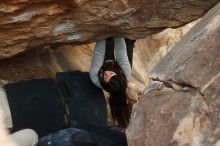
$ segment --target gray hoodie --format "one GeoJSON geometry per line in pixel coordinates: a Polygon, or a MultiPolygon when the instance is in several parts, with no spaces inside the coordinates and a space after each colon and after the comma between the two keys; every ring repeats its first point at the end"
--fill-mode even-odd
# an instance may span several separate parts
{"type": "MultiPolygon", "coordinates": [[[[100,69],[102,66],[104,62],[105,52],[105,45],[106,41],[104,40],[97,42],[94,50],[92,63],[90,71],[90,77],[93,83],[97,86],[101,88],[102,88],[100,83],[98,74],[100,69]]],[[[116,59],[117,62],[122,69],[124,73],[126,76],[127,80],[130,80],[131,76],[131,66],[129,62],[127,54],[126,45],[124,39],[125,38],[118,37],[114,37],[114,44],[116,59]]]]}

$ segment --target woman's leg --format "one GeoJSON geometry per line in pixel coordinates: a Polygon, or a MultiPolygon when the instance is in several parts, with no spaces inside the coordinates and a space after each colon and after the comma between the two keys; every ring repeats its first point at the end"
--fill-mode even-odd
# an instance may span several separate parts
{"type": "MultiPolygon", "coordinates": [[[[114,49],[114,37],[108,37],[110,38],[106,38],[106,42],[105,55],[105,61],[108,60],[115,60],[114,49]]],[[[136,40],[132,40],[127,38],[124,38],[125,40],[127,51],[128,58],[131,66],[132,68],[133,54],[133,50],[135,46],[134,44],[136,40]]]]}
{"type": "Polygon", "coordinates": [[[105,42],[106,40],[105,53],[105,60],[103,61],[110,60],[115,60],[114,49],[114,38],[112,37],[108,37],[110,38],[106,38],[105,42]]]}
{"type": "Polygon", "coordinates": [[[132,40],[127,38],[125,38],[125,43],[126,43],[128,58],[131,66],[132,68],[133,54],[133,50],[135,46],[134,44],[136,40],[132,40]]]}
{"type": "Polygon", "coordinates": [[[7,96],[5,90],[4,91],[3,87],[0,86],[0,98],[1,96],[0,101],[0,109],[2,118],[4,123],[7,128],[12,128],[12,120],[11,113],[9,105],[7,96]]]}
{"type": "Polygon", "coordinates": [[[21,130],[16,132],[11,135],[11,137],[15,142],[16,144],[17,142],[18,146],[36,146],[38,141],[38,136],[36,132],[34,130],[30,129],[23,129],[25,130],[21,130]]]}

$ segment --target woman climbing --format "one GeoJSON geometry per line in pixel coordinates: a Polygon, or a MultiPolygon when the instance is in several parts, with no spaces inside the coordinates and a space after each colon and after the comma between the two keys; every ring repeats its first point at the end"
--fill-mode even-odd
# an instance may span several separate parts
{"type": "Polygon", "coordinates": [[[117,37],[111,38],[97,42],[94,50],[93,59],[90,72],[90,77],[93,83],[97,86],[107,91],[110,95],[109,102],[111,110],[113,120],[117,122],[119,127],[126,127],[128,124],[131,112],[131,108],[128,105],[126,99],[129,98],[127,93],[126,93],[128,81],[130,80],[131,76],[132,56],[134,45],[134,41],[126,39],[127,44],[129,44],[127,47],[124,38],[117,37]],[[115,50],[115,56],[114,53],[114,48],[115,50]]]}

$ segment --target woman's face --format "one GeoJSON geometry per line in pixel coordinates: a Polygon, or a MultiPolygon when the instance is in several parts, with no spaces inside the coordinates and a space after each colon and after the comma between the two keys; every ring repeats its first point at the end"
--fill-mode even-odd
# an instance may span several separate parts
{"type": "Polygon", "coordinates": [[[104,82],[107,83],[108,83],[112,76],[115,76],[117,74],[115,72],[106,70],[104,73],[103,78],[104,82]]]}

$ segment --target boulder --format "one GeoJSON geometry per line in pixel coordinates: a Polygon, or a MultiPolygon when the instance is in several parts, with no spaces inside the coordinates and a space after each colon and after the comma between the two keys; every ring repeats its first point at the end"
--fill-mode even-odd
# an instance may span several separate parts
{"type": "MultiPolygon", "coordinates": [[[[4,80],[12,82],[16,82],[16,81],[33,79],[53,77],[58,72],[73,70],[89,71],[90,69],[94,47],[94,43],[90,44],[76,46],[66,45],[58,47],[50,47],[42,49],[35,49],[22,53],[10,58],[6,59],[0,61],[0,83],[4,84],[4,80]]],[[[149,81],[148,74],[149,76],[149,71],[159,60],[165,56],[168,51],[179,42],[189,29],[198,22],[198,20],[176,29],[169,28],[157,34],[150,35],[143,39],[140,39],[135,42],[135,45],[133,57],[133,63],[131,84],[133,89],[134,89],[138,92],[142,93],[145,86],[149,81]]]]}
{"type": "Polygon", "coordinates": [[[159,0],[138,0],[134,1],[130,0],[104,0],[71,0],[65,1],[59,0],[55,1],[51,0],[46,0],[42,1],[38,0],[6,0],[8,1],[1,1],[0,8],[0,59],[10,57],[27,50],[51,46],[52,47],[67,44],[83,44],[96,41],[111,36],[121,36],[133,39],[143,38],[147,35],[156,33],[168,27],[178,27],[201,17],[211,8],[220,0],[210,0],[206,1],[202,0],[187,1],[177,0],[171,0],[167,1],[159,0]]]}
{"type": "Polygon", "coordinates": [[[145,89],[144,95],[139,102],[134,105],[130,124],[127,130],[127,134],[129,146],[187,146],[220,146],[220,121],[220,91],[220,44],[219,40],[220,36],[220,2],[206,14],[184,37],[181,42],[172,49],[153,69],[150,75],[151,81],[145,89]]]}

